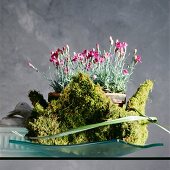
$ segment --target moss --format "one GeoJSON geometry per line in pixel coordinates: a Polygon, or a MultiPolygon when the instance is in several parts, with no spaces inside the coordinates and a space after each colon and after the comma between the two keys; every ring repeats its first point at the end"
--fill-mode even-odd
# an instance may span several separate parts
{"type": "MultiPolygon", "coordinates": [[[[127,122],[114,125],[110,125],[108,129],[109,129],[108,139],[109,137],[117,139],[121,139],[129,143],[138,144],[142,145],[145,144],[146,140],[147,140],[148,136],[147,124],[142,121],[135,121],[131,122],[127,122]]],[[[134,111],[128,111],[124,108],[120,108],[120,107],[115,106],[111,108],[113,109],[112,110],[109,116],[109,118],[115,119],[130,116],[139,116],[139,113],[134,111]]]]}
{"type": "MultiPolygon", "coordinates": [[[[112,118],[114,119],[123,117],[128,116],[141,116],[140,111],[144,116],[145,112],[146,102],[147,101],[150,90],[152,90],[153,86],[153,82],[151,80],[147,80],[142,84],[140,85],[135,94],[131,97],[127,103],[127,106],[123,108],[118,107],[114,105],[112,106],[110,114],[108,118],[112,118]]],[[[134,121],[132,122],[128,122],[119,124],[112,126],[109,127],[113,130],[111,130],[109,136],[111,136],[114,138],[121,139],[127,142],[135,144],[141,144],[141,145],[145,144],[146,141],[148,137],[148,128],[147,130],[148,121],[134,121]]]]}
{"type": "Polygon", "coordinates": [[[44,98],[42,94],[41,95],[38,91],[34,90],[30,90],[32,91],[29,91],[28,96],[31,101],[33,106],[35,106],[35,105],[38,101],[39,104],[45,108],[49,105],[48,104],[44,98]]]}
{"type": "MultiPolygon", "coordinates": [[[[28,123],[27,127],[29,130],[28,134],[25,136],[44,136],[57,134],[62,132],[61,131],[59,127],[59,122],[57,120],[57,116],[53,114],[49,114],[51,115],[46,116],[48,115],[39,116],[37,119],[34,119],[28,123]]],[[[32,141],[34,142],[44,144],[54,145],[57,144],[68,144],[68,136],[54,139],[38,139],[32,141]]]]}
{"type": "MultiPolygon", "coordinates": [[[[91,80],[88,75],[80,73],[77,76],[73,77],[72,81],[67,85],[60,96],[57,100],[53,100],[48,103],[48,107],[44,108],[42,106],[40,103],[35,103],[33,115],[29,120],[27,128],[29,132],[26,136],[44,136],[48,135],[61,133],[69,130],[73,128],[77,128],[81,126],[102,122],[108,119],[115,119],[127,116],[140,116],[139,112],[134,110],[137,110],[144,113],[147,98],[150,90],[152,89],[153,85],[152,81],[148,80],[141,85],[140,86],[137,91],[129,100],[126,107],[122,108],[118,106],[111,103],[110,99],[106,97],[105,93],[104,93],[99,85],[95,85],[91,80]]],[[[42,140],[36,140],[35,142],[46,144],[74,144],[88,142],[92,142],[108,140],[115,138],[116,139],[121,139],[127,142],[135,144],[143,144],[146,142],[148,135],[147,125],[148,121],[134,121],[132,122],[122,123],[120,124],[101,127],[78,133],[64,137],[54,139],[42,140]]]]}
{"type": "Polygon", "coordinates": [[[85,123],[92,123],[101,122],[101,121],[106,118],[104,116],[109,112],[109,108],[111,104],[111,103],[110,99],[106,97],[100,86],[96,85],[90,80],[89,76],[81,73],[78,74],[78,75],[74,77],[70,84],[65,88],[58,102],[61,106],[60,110],[64,110],[60,112],[61,117],[63,116],[68,117],[72,116],[70,117],[81,119],[80,123],[79,121],[78,123],[78,127],[79,126],[83,118],[85,121],[85,123]],[[69,113],[71,112],[72,114],[69,113]]]}
{"type": "MultiPolygon", "coordinates": [[[[106,97],[100,86],[96,85],[90,80],[89,76],[85,74],[80,73],[76,76],[72,78],[74,79],[67,85],[58,101],[57,100],[58,108],[58,112],[59,120],[63,122],[63,123],[61,127],[63,130],[63,126],[67,128],[64,130],[68,130],[74,128],[78,128],[78,127],[103,121],[106,120],[106,116],[109,112],[109,108],[111,104],[111,103],[110,99],[106,97]]],[[[100,133],[96,130],[89,130],[86,132],[82,132],[78,134],[71,135],[72,139],[71,143],[78,143],[83,142],[96,141],[100,140],[98,133],[100,133]]]]}
{"type": "Polygon", "coordinates": [[[145,110],[146,102],[148,98],[149,92],[152,90],[153,86],[153,82],[151,80],[147,80],[142,84],[141,84],[139,88],[138,88],[136,93],[130,98],[127,104],[127,110],[131,110],[135,109],[143,114],[145,114],[145,110]]]}

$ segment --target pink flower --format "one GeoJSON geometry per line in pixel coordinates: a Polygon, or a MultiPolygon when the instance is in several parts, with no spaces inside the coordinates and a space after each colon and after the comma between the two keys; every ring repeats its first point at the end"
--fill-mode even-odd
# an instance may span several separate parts
{"type": "Polygon", "coordinates": [[[119,49],[122,48],[122,43],[118,41],[118,43],[117,41],[115,45],[117,46],[115,47],[119,49]]]}
{"type": "Polygon", "coordinates": [[[94,63],[98,63],[100,60],[100,58],[99,57],[95,57],[94,62],[94,63]]]}
{"type": "Polygon", "coordinates": [[[80,52],[78,55],[80,61],[81,61],[85,58],[84,57],[80,52]]]}
{"type": "Polygon", "coordinates": [[[74,57],[73,55],[72,61],[77,61],[79,59],[80,61],[84,61],[83,60],[85,56],[83,51],[83,53],[75,53],[74,51],[74,57]]]}
{"type": "Polygon", "coordinates": [[[65,49],[65,48],[64,46],[62,51],[59,47],[56,51],[56,53],[61,54],[59,53],[63,54],[63,52],[65,49]]]}
{"type": "Polygon", "coordinates": [[[91,67],[91,64],[93,63],[89,62],[86,66],[86,70],[89,71],[91,67]]]}
{"type": "Polygon", "coordinates": [[[67,74],[68,74],[68,67],[64,68],[64,73],[67,74]]]}
{"type": "Polygon", "coordinates": [[[56,58],[58,57],[58,52],[56,51],[57,52],[52,51],[51,54],[51,58],[57,57],[56,58]]]}
{"type": "MultiPolygon", "coordinates": [[[[100,54],[96,51],[94,50],[96,49],[94,49],[90,50],[87,54],[86,52],[86,58],[89,59],[93,57],[98,57],[99,55],[100,54]]],[[[83,53],[82,52],[82,54],[83,54],[83,53]]]]}
{"type": "Polygon", "coordinates": [[[89,52],[88,50],[84,50],[81,54],[86,57],[88,56],[89,52]]]}
{"type": "Polygon", "coordinates": [[[63,50],[62,50],[58,48],[55,52],[53,50],[51,53],[51,58],[54,58],[55,56],[57,59],[60,54],[63,54],[63,52],[66,48],[67,47],[63,47],[63,50]]]}
{"type": "Polygon", "coordinates": [[[100,63],[104,62],[106,60],[102,57],[99,58],[100,60],[99,59],[100,63]]]}
{"type": "Polygon", "coordinates": [[[107,58],[111,56],[112,55],[108,52],[107,51],[104,55],[105,58],[107,58]]]}
{"type": "MultiPolygon", "coordinates": [[[[88,50],[84,50],[81,54],[80,52],[79,56],[80,54],[83,55],[79,58],[83,59],[82,56],[88,59],[92,58],[93,57],[98,57],[99,55],[99,54],[97,50],[93,48],[93,49],[89,51],[88,50]]],[[[99,47],[98,46],[98,48],[99,48],[99,47]]]]}
{"type": "Polygon", "coordinates": [[[61,64],[60,63],[60,60],[58,59],[53,62],[54,63],[57,65],[61,64]]]}
{"type": "Polygon", "coordinates": [[[86,58],[89,59],[93,57],[93,52],[91,50],[88,55],[87,54],[86,58]]]}
{"type": "Polygon", "coordinates": [[[54,58],[55,60],[56,58],[53,54],[50,59],[50,62],[53,62],[54,58]]]}
{"type": "Polygon", "coordinates": [[[105,59],[104,58],[99,56],[95,56],[94,59],[94,63],[99,63],[100,61],[100,63],[104,62],[105,59]]]}
{"type": "Polygon", "coordinates": [[[74,57],[73,55],[72,61],[74,61],[74,62],[78,60],[78,54],[74,52],[74,57]]]}
{"type": "Polygon", "coordinates": [[[141,56],[139,55],[135,55],[135,59],[134,57],[135,61],[135,62],[139,63],[138,62],[142,63],[141,58],[141,56]]]}
{"type": "Polygon", "coordinates": [[[64,65],[64,60],[60,60],[60,63],[58,64],[64,65]]]}
{"type": "MultiPolygon", "coordinates": [[[[62,60],[60,61],[60,60],[57,56],[57,58],[53,55],[52,57],[51,55],[50,62],[51,62],[57,65],[61,64],[59,63],[61,62],[62,65],[62,60]]],[[[64,62],[64,61],[63,60],[63,62],[64,62]]]]}
{"type": "Polygon", "coordinates": [[[127,75],[128,74],[128,70],[126,69],[124,69],[123,72],[124,75],[127,75]]]}
{"type": "Polygon", "coordinates": [[[125,47],[129,46],[128,45],[126,42],[122,42],[122,46],[125,47]]]}
{"type": "Polygon", "coordinates": [[[117,41],[115,45],[117,49],[121,49],[127,47],[129,45],[125,42],[122,42],[122,43],[118,41],[117,41]]]}
{"type": "Polygon", "coordinates": [[[57,61],[57,60],[56,56],[52,55],[50,59],[50,62],[56,63],[57,61]]]}

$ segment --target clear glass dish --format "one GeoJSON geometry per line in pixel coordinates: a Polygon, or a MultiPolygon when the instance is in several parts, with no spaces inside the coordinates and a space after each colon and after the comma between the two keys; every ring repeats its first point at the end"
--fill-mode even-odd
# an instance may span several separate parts
{"type": "Polygon", "coordinates": [[[70,145],[48,145],[38,144],[27,141],[14,140],[10,140],[9,143],[28,147],[40,153],[41,151],[42,155],[43,156],[52,157],[65,158],[63,157],[70,158],[82,157],[86,158],[99,157],[105,158],[110,157],[117,157],[126,155],[134,152],[159,146],[163,146],[163,144],[161,143],[157,143],[146,145],[140,146],[142,145],[136,145],[127,143],[121,140],[116,140],[114,139],[109,141],[96,142],[80,144],[70,145]]]}

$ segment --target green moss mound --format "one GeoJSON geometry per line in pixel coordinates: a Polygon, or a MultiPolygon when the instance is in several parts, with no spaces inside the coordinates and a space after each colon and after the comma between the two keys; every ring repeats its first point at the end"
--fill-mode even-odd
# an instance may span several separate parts
{"type": "MultiPolygon", "coordinates": [[[[128,116],[141,116],[145,115],[145,110],[146,104],[150,90],[151,91],[153,87],[153,83],[151,80],[147,80],[142,84],[140,85],[135,94],[131,97],[127,103],[127,106],[123,108],[117,107],[116,105],[112,105],[108,119],[109,118],[113,119],[120,118],[128,116]]],[[[147,121],[134,121],[132,122],[128,122],[115,125],[113,126],[112,124],[110,127],[109,135],[112,136],[113,136],[113,138],[121,139],[129,143],[143,145],[147,141],[148,135],[148,131],[147,127],[149,122],[147,121]]]]}
{"type": "MultiPolygon", "coordinates": [[[[148,80],[143,83],[138,89],[137,91],[129,100],[126,107],[125,106],[121,108],[116,105],[111,103],[110,99],[104,93],[99,85],[95,85],[91,80],[88,75],[79,72],[65,88],[58,100],[53,100],[49,102],[47,107],[42,106],[38,100],[34,105],[34,109],[31,117],[28,121],[27,126],[28,132],[27,136],[43,136],[56,134],[64,132],[74,128],[77,128],[81,126],[97,123],[105,121],[108,119],[114,119],[123,117],[128,116],[140,116],[139,112],[145,113],[145,107],[149,92],[152,89],[153,85],[152,81],[148,80]]],[[[135,144],[143,144],[146,142],[148,135],[147,124],[149,123],[146,121],[135,121],[133,122],[123,123],[115,125],[111,125],[93,129],[59,138],[43,140],[41,139],[33,140],[34,142],[53,145],[54,144],[76,144],[80,143],[101,141],[113,139],[121,139],[127,142],[135,144]]]]}

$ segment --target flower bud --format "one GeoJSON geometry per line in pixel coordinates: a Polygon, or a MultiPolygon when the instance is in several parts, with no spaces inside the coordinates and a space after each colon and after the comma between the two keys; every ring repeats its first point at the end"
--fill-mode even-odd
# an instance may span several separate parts
{"type": "Polygon", "coordinates": [[[69,53],[69,45],[67,43],[66,47],[69,53]]]}
{"type": "Polygon", "coordinates": [[[112,36],[110,36],[110,44],[113,45],[114,43],[113,38],[112,40],[112,36]]]}
{"type": "Polygon", "coordinates": [[[127,69],[124,69],[123,72],[124,76],[125,75],[129,74],[127,69]]]}
{"type": "Polygon", "coordinates": [[[29,67],[30,67],[37,71],[38,73],[38,70],[35,66],[34,67],[32,63],[28,62],[29,67]]]}
{"type": "Polygon", "coordinates": [[[99,44],[97,42],[96,47],[97,51],[99,51],[99,44]]]}
{"type": "Polygon", "coordinates": [[[137,53],[137,49],[134,50],[134,55],[138,54],[137,53]]]}

